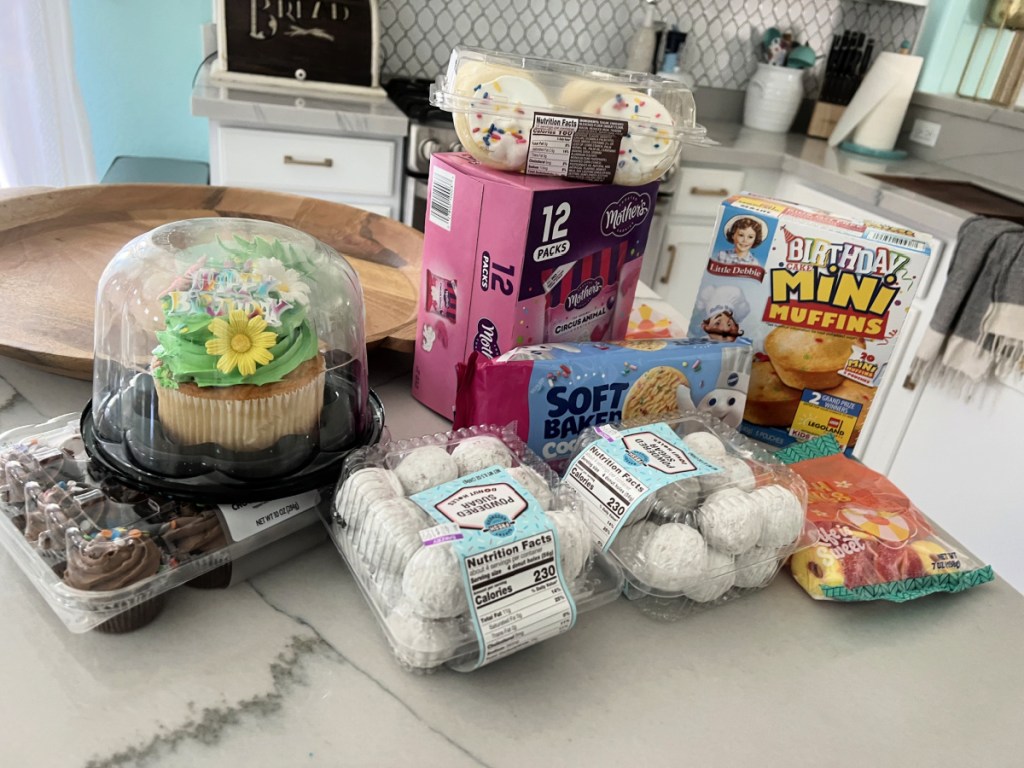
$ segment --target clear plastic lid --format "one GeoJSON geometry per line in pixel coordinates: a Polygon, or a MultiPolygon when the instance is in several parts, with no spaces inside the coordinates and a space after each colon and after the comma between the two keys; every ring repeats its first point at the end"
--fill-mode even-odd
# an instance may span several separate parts
{"type": "Polygon", "coordinates": [[[625,571],[627,598],[648,600],[641,607],[663,617],[682,615],[710,605],[717,605],[768,585],[793,551],[806,524],[807,488],[801,478],[751,441],[709,414],[693,412],[663,421],[637,420],[588,429],[581,434],[563,482],[582,491],[591,531],[625,571]]]}
{"type": "Polygon", "coordinates": [[[251,499],[262,487],[281,496],[280,479],[308,475],[353,447],[364,444],[374,425],[366,372],[363,298],[359,280],[351,265],[329,246],[300,231],[273,222],[227,218],[205,218],[170,223],[138,237],[122,248],[101,276],[96,303],[94,382],[89,446],[104,462],[138,482],[183,492],[190,488],[229,493],[236,489],[251,499]]]}
{"type": "Polygon", "coordinates": [[[705,129],[696,122],[695,104],[691,91],[679,82],[638,72],[600,68],[549,59],[518,56],[459,46],[453,49],[447,70],[431,88],[431,103],[453,114],[456,131],[464,148],[483,164],[504,170],[637,186],[659,179],[675,162],[684,144],[708,144],[705,129]],[[606,169],[610,178],[599,178],[606,169]]]}
{"type": "Polygon", "coordinates": [[[79,416],[67,414],[40,425],[22,427],[0,435],[0,543],[65,625],[76,634],[95,628],[107,632],[125,632],[140,628],[158,616],[168,592],[183,584],[206,588],[226,587],[231,582],[233,562],[287,539],[317,523],[316,504],[330,500],[331,486],[267,503],[216,505],[177,500],[140,491],[124,484],[88,458],[78,426],[79,416]]]}
{"type": "Polygon", "coordinates": [[[594,549],[582,517],[581,502],[576,493],[558,484],[557,476],[509,430],[495,427],[472,427],[442,434],[392,442],[354,452],[347,459],[326,527],[370,605],[396,658],[408,670],[425,672],[446,664],[463,672],[570,628],[576,613],[613,601],[622,589],[622,573],[612,559],[594,549]]]}

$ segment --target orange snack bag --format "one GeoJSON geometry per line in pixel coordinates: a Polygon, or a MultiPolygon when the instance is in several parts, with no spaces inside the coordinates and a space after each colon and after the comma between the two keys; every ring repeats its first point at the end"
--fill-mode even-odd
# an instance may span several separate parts
{"type": "Polygon", "coordinates": [[[928,518],[886,477],[841,454],[795,462],[789,466],[808,483],[808,519],[804,541],[789,562],[794,579],[814,598],[844,601],[886,600],[902,602],[936,592],[959,592],[992,580],[992,566],[983,565],[960,547],[953,546],[936,533],[928,518]]]}

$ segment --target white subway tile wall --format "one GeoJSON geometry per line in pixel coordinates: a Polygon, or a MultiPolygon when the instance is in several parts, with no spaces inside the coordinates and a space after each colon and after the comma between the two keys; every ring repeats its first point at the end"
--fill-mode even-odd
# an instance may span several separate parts
{"type": "MultiPolygon", "coordinates": [[[[458,43],[518,54],[540,56],[613,67],[625,66],[627,39],[644,18],[641,0],[567,0],[558,3],[541,0],[508,0],[498,5],[480,0],[379,0],[384,76],[435,77],[445,69],[452,47],[458,43]]],[[[833,33],[848,29],[862,31],[875,41],[875,51],[897,49],[904,38],[913,42],[923,17],[923,8],[895,2],[860,2],[856,0],[705,0],[698,2],[663,0],[656,5],[656,17],[688,33],[683,62],[698,86],[744,89],[757,65],[760,40],[768,27],[793,32],[799,42],[808,44],[822,55],[827,54],[833,33]]],[[[805,93],[815,96],[824,64],[824,58],[805,77],[805,93]]]]}

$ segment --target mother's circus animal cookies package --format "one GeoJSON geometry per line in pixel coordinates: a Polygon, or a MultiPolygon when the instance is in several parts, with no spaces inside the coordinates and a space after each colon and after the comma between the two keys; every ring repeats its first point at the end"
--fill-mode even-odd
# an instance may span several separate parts
{"type": "Polygon", "coordinates": [[[504,173],[479,164],[469,154],[435,154],[431,161],[430,193],[425,233],[420,305],[412,390],[414,397],[444,416],[451,417],[456,395],[456,367],[475,351],[493,358],[517,346],[550,342],[561,343],[624,338],[657,195],[658,182],[632,187],[568,182],[553,178],[504,173]]]}
{"type": "Polygon", "coordinates": [[[739,424],[743,411],[750,366],[750,346],[745,340],[723,345],[705,341],[654,339],[648,340],[524,346],[491,360],[475,354],[460,370],[460,380],[454,425],[516,422],[519,437],[547,462],[557,462],[571,457],[577,435],[586,428],[627,419],[645,418],[696,410],[707,411],[734,427],[739,424]]]}
{"type": "Polygon", "coordinates": [[[931,251],[931,236],[882,224],[848,220],[814,209],[745,193],[727,199],[720,210],[715,240],[690,323],[689,336],[717,340],[750,339],[755,347],[746,409],[740,432],[780,447],[821,434],[833,434],[844,451],[854,447],[894,349],[931,251]]]}

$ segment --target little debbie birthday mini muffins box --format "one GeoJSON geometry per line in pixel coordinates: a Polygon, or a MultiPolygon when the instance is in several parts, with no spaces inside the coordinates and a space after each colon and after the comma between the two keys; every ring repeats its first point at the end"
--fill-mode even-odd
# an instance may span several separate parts
{"type": "Polygon", "coordinates": [[[743,193],[723,201],[716,227],[716,235],[690,323],[689,336],[720,341],[744,338],[753,342],[754,358],[741,432],[777,447],[823,434],[833,434],[843,449],[853,450],[896,347],[908,312],[931,253],[931,235],[875,222],[844,219],[816,209],[743,193]]]}
{"type": "Polygon", "coordinates": [[[465,362],[474,351],[490,359],[523,345],[557,344],[624,339],[654,209],[658,182],[632,187],[572,182],[548,177],[519,175],[488,168],[463,152],[432,156],[412,393],[420,402],[451,419],[456,395],[456,366],[465,362]]]}

